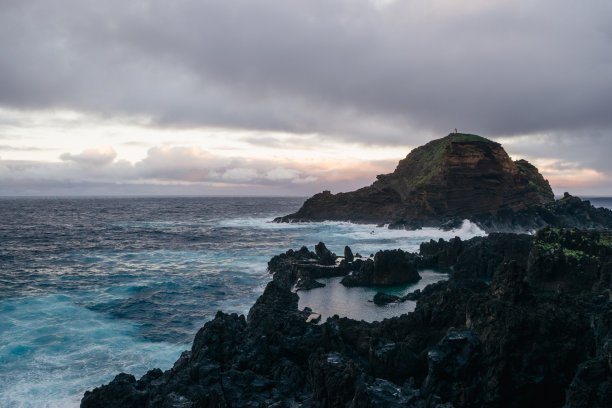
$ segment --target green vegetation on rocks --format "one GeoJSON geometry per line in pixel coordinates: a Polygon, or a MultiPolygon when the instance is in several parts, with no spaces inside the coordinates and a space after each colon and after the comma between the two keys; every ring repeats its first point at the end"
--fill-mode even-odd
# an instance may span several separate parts
{"type": "MultiPolygon", "coordinates": [[[[394,174],[399,174],[405,189],[411,189],[430,182],[435,177],[440,175],[443,170],[443,163],[451,143],[461,143],[474,142],[485,143],[500,146],[497,143],[477,135],[460,133],[456,134],[452,133],[443,138],[434,140],[411,151],[409,155],[404,159],[400,161],[394,174]]],[[[383,179],[391,175],[378,176],[379,179],[383,179]]]]}
{"type": "Polygon", "coordinates": [[[537,168],[525,160],[521,159],[514,162],[516,165],[521,175],[527,179],[528,185],[542,197],[547,201],[552,201],[554,197],[548,183],[544,178],[539,172],[537,168]]]}
{"type": "Polygon", "coordinates": [[[528,281],[536,288],[547,291],[560,290],[567,291],[598,290],[610,288],[612,249],[609,232],[568,229],[560,229],[544,228],[536,234],[534,245],[529,257],[528,268],[528,281]]]}
{"type": "Polygon", "coordinates": [[[607,252],[612,251],[612,233],[599,231],[587,231],[572,229],[562,229],[544,228],[537,233],[535,244],[544,249],[564,249],[570,251],[577,251],[582,252],[587,251],[591,253],[607,252]]]}
{"type": "MultiPolygon", "coordinates": [[[[416,229],[426,226],[454,228],[464,219],[488,221],[492,216],[503,223],[512,222],[512,214],[527,208],[552,202],[554,198],[550,185],[538,172],[536,168],[523,160],[516,162],[511,159],[500,144],[477,135],[464,133],[453,133],[414,149],[398,163],[394,173],[379,175],[372,185],[350,192],[332,194],[328,191],[312,196],[296,213],[275,219],[281,222],[323,221],[328,220],[389,224],[396,228],[416,229]]],[[[502,225],[494,225],[492,230],[500,230],[502,225]]]]}

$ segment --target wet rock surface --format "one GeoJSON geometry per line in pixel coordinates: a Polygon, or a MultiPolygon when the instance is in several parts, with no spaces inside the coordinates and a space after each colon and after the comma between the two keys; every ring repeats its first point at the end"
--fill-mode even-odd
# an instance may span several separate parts
{"type": "MultiPolygon", "coordinates": [[[[274,257],[268,265],[274,277],[246,317],[220,312],[197,333],[191,350],[184,352],[171,370],[154,369],[139,379],[122,373],[108,384],[85,393],[81,407],[417,407],[421,408],[480,407],[612,407],[612,303],[610,299],[610,236],[607,232],[545,230],[530,239],[511,235],[492,236],[476,241],[439,241],[422,248],[419,262],[438,262],[454,268],[450,280],[430,285],[420,292],[414,312],[380,322],[368,323],[335,316],[320,324],[310,319],[316,310],[298,310],[298,296],[291,291],[299,278],[319,274],[324,266],[311,261],[317,255],[304,248],[274,257]],[[549,255],[548,246],[553,246],[553,253],[579,250],[596,261],[576,263],[567,256],[555,258],[552,267],[542,260],[549,255]],[[478,248],[477,268],[461,258],[467,248],[478,248]],[[496,254],[491,264],[483,264],[488,254],[513,246],[522,257],[513,260],[513,250],[496,254]],[[563,285],[561,290],[549,290],[548,281],[563,285]],[[527,255],[519,253],[524,244],[528,247],[527,255]],[[481,275],[490,276],[490,283],[484,283],[481,275]],[[576,276],[587,276],[577,286],[576,276]],[[314,264],[320,268],[300,268],[314,264]]],[[[348,269],[340,263],[333,273],[348,269]]]]}

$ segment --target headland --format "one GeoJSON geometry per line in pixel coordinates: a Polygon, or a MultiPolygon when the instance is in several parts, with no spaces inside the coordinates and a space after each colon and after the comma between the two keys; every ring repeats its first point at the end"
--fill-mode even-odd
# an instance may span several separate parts
{"type": "Polygon", "coordinates": [[[301,208],[295,213],[276,218],[275,222],[313,222],[330,220],[387,225],[391,228],[417,229],[427,227],[450,229],[458,227],[464,219],[469,219],[487,232],[516,232],[533,231],[546,226],[561,228],[599,228],[612,223],[612,212],[591,207],[590,203],[568,195],[556,201],[550,186],[535,166],[524,160],[512,160],[500,144],[480,136],[470,134],[452,133],[447,136],[430,142],[411,151],[406,158],[400,161],[392,174],[377,175],[377,180],[371,185],[352,192],[332,194],[329,190],[319,193],[306,200],[301,208]]]}

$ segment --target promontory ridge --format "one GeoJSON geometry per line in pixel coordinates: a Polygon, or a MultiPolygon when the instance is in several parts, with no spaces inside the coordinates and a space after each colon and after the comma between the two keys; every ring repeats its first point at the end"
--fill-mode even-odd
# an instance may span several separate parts
{"type": "Polygon", "coordinates": [[[499,231],[524,231],[549,226],[601,227],[599,221],[590,222],[600,217],[588,203],[578,203],[576,197],[570,204],[585,207],[577,210],[578,217],[566,217],[567,202],[556,202],[550,185],[533,165],[524,160],[513,161],[499,143],[472,134],[452,133],[447,136],[430,142],[411,151],[406,158],[400,161],[393,173],[380,175],[372,185],[350,192],[334,194],[324,191],[309,198],[296,213],[277,218],[275,222],[344,221],[363,223],[388,224],[393,228],[415,229],[426,226],[448,228],[458,227],[464,219],[470,219],[488,232],[499,231]]]}

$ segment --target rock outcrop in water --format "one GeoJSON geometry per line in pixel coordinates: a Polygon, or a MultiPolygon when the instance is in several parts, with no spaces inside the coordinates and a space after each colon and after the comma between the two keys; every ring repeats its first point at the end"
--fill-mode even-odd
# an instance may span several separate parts
{"type": "Polygon", "coordinates": [[[333,220],[390,224],[413,227],[425,225],[438,225],[475,216],[495,215],[500,210],[520,211],[533,205],[554,201],[552,189],[535,167],[523,160],[512,161],[500,144],[475,135],[465,134],[451,134],[445,137],[428,143],[411,151],[405,159],[401,160],[393,173],[378,176],[372,185],[353,192],[332,194],[327,190],[308,199],[297,213],[278,218],[281,222],[333,220]]]}
{"type": "Polygon", "coordinates": [[[377,176],[377,180],[371,185],[352,192],[333,194],[327,190],[306,200],[296,213],[277,218],[275,222],[304,222],[333,220],[363,223],[389,224],[389,228],[417,229],[426,226],[450,229],[460,227],[463,219],[469,219],[488,232],[518,232],[533,231],[546,226],[558,228],[612,228],[612,211],[601,208],[595,208],[587,201],[567,195],[556,202],[549,184],[533,165],[524,160],[512,161],[500,144],[475,135],[465,134],[451,134],[443,138],[432,141],[411,151],[405,159],[401,160],[393,173],[377,176]]]}
{"type": "Polygon", "coordinates": [[[350,262],[346,262],[345,268],[349,271],[350,275],[344,277],[341,282],[345,286],[349,287],[354,286],[389,286],[400,285],[418,282],[421,278],[417,270],[419,263],[419,258],[417,255],[405,252],[400,249],[394,250],[380,251],[375,254],[373,259],[361,260],[350,262]]]}
{"type": "Polygon", "coordinates": [[[421,293],[414,312],[380,322],[368,323],[334,316],[321,324],[312,323],[310,310],[298,311],[298,296],[291,291],[299,276],[322,273],[325,269],[298,270],[316,255],[304,248],[274,257],[269,265],[274,277],[246,317],[220,312],[197,333],[191,351],[185,351],[170,371],[152,370],[138,380],[127,374],[120,374],[110,383],[85,394],[81,406],[85,408],[98,407],[410,407],[424,408],[495,407],[610,407],[612,402],[612,306],[610,288],[612,237],[611,233],[546,230],[533,237],[502,234],[466,241],[434,241],[421,246],[420,261],[455,267],[450,280],[427,286],[421,293]],[[471,276],[491,276],[490,285],[471,276]],[[469,266],[467,255],[474,258],[477,266],[469,266]]]}

